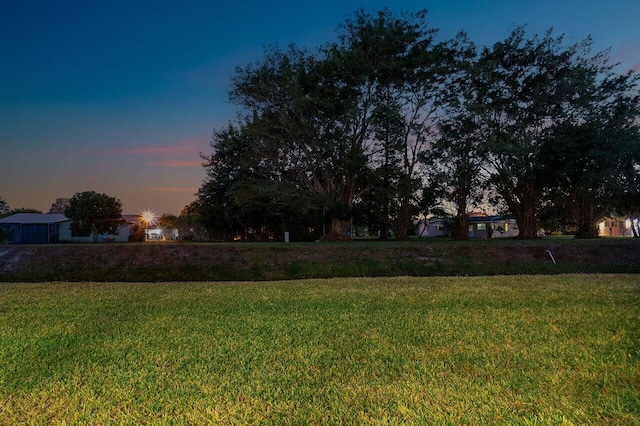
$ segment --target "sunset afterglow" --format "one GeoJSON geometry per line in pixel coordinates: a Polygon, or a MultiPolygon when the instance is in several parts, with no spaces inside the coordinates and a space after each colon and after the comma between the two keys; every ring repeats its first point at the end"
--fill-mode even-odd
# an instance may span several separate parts
{"type": "Polygon", "coordinates": [[[237,118],[237,109],[228,94],[237,69],[260,62],[266,47],[295,45],[305,50],[335,41],[338,24],[363,6],[369,12],[386,8],[395,12],[427,9],[426,22],[436,30],[435,40],[447,40],[463,29],[479,47],[504,39],[514,26],[525,25],[528,34],[542,34],[551,27],[555,35],[565,34],[568,44],[592,36],[595,52],[611,48],[612,61],[620,64],[613,71],[640,70],[640,0],[621,0],[615,3],[592,0],[478,2],[465,0],[340,1],[310,2],[288,1],[274,3],[252,0],[243,3],[202,1],[176,2],[157,0],[151,9],[145,2],[95,2],[80,8],[76,2],[53,2],[4,1],[0,18],[0,48],[5,66],[0,67],[0,193],[11,209],[28,208],[46,212],[57,198],[70,198],[77,192],[94,191],[120,199],[124,213],[134,213],[142,206],[152,205],[158,214],[178,213],[196,198],[195,194],[206,176],[201,155],[211,154],[211,133],[237,118]]]}

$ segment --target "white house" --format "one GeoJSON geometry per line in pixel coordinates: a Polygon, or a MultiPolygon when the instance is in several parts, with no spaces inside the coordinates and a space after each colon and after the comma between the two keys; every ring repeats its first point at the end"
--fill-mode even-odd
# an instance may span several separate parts
{"type": "Polygon", "coordinates": [[[451,236],[451,219],[445,218],[432,218],[425,221],[419,221],[417,228],[417,236],[434,237],[446,237],[451,236]]]}
{"type": "MultiPolygon", "coordinates": [[[[0,226],[7,237],[8,244],[42,244],[64,242],[85,242],[89,243],[93,242],[93,236],[77,236],[73,235],[70,228],[71,220],[62,214],[18,213],[0,220],[0,226]]],[[[118,231],[116,235],[103,234],[98,235],[98,242],[106,241],[128,242],[131,230],[131,226],[136,222],[131,215],[124,215],[125,223],[118,227],[118,231]]]]}
{"type": "Polygon", "coordinates": [[[513,217],[509,216],[495,215],[497,216],[473,216],[469,218],[469,227],[468,234],[469,238],[509,238],[517,236],[519,232],[516,221],[513,217]]]}
{"type": "MultiPolygon", "coordinates": [[[[89,243],[93,242],[93,235],[81,236],[73,235],[70,226],[72,221],[68,219],[64,222],[60,223],[59,232],[59,241],[62,242],[89,243]]],[[[118,226],[116,235],[108,234],[98,234],[98,242],[128,242],[132,223],[125,222],[125,223],[118,226]]]]}
{"type": "MultiPolygon", "coordinates": [[[[473,216],[469,217],[469,221],[468,238],[508,238],[517,236],[519,232],[514,218],[510,216],[473,216]]],[[[452,219],[446,218],[433,218],[419,224],[418,229],[418,235],[433,237],[446,237],[451,236],[451,229],[452,219]]]]}
{"type": "Polygon", "coordinates": [[[624,237],[626,236],[633,237],[632,225],[638,228],[638,219],[631,220],[621,217],[608,217],[600,222],[598,225],[598,236],[609,236],[624,237]]]}

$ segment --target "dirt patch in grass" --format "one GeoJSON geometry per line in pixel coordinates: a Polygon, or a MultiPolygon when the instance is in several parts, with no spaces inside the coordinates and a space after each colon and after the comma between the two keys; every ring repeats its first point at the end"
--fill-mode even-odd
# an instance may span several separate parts
{"type": "Polygon", "coordinates": [[[180,281],[261,280],[350,276],[508,275],[513,274],[546,274],[580,272],[609,272],[640,273],[640,240],[629,239],[569,240],[542,239],[533,241],[499,240],[461,242],[424,240],[404,242],[357,241],[338,243],[192,243],[158,242],[122,244],[42,245],[0,246],[0,281],[180,281]]]}

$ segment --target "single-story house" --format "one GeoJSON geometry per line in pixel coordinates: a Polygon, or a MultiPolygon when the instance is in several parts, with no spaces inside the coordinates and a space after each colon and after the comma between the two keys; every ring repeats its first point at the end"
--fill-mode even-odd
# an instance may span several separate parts
{"type": "MultiPolygon", "coordinates": [[[[469,221],[468,238],[504,238],[515,237],[519,233],[515,219],[510,216],[496,215],[498,216],[470,216],[469,221]]],[[[426,223],[422,222],[419,224],[418,235],[434,237],[442,237],[451,236],[451,229],[452,219],[446,218],[431,218],[426,223]]]]}
{"type": "Polygon", "coordinates": [[[59,242],[60,230],[60,224],[70,220],[63,214],[19,213],[0,219],[0,227],[6,236],[8,244],[38,244],[55,243],[59,242]]]}
{"type": "MultiPolygon", "coordinates": [[[[631,220],[623,217],[610,217],[601,221],[598,225],[598,232],[599,236],[608,236],[623,237],[628,236],[633,237],[632,225],[631,220]]],[[[635,223],[632,224],[638,226],[637,225],[637,219],[635,219],[635,223]]]]}
{"type": "Polygon", "coordinates": [[[432,218],[425,221],[419,221],[417,228],[417,235],[421,236],[436,237],[446,237],[451,236],[451,224],[452,220],[447,218],[432,218]]]}
{"type": "Polygon", "coordinates": [[[497,216],[473,216],[469,218],[469,229],[468,234],[469,238],[508,238],[517,236],[519,232],[515,219],[511,216],[495,215],[497,216]]]}
{"type": "MultiPolygon", "coordinates": [[[[7,237],[7,243],[12,244],[42,244],[64,242],[93,242],[93,236],[79,236],[73,235],[70,228],[71,220],[62,214],[19,213],[0,219],[0,227],[7,237]]],[[[129,215],[122,216],[126,222],[118,227],[118,231],[117,235],[101,234],[98,237],[98,241],[107,241],[128,242],[131,229],[133,222],[129,215]]]]}

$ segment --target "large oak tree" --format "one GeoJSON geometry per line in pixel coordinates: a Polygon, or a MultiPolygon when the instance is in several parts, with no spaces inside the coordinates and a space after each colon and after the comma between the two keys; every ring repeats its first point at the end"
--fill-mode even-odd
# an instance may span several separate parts
{"type": "Polygon", "coordinates": [[[120,200],[109,196],[103,193],[101,194],[94,191],[77,192],[69,201],[69,205],[65,210],[64,214],[71,220],[70,230],[76,235],[93,236],[93,241],[96,242],[99,234],[117,234],[118,230],[118,226],[124,223],[122,216],[122,206],[120,200]]]}
{"type": "Polygon", "coordinates": [[[489,193],[496,195],[517,221],[521,239],[537,236],[539,214],[544,206],[566,205],[580,225],[580,235],[593,235],[593,223],[609,207],[635,204],[632,195],[637,167],[637,77],[613,75],[606,53],[592,53],[590,40],[567,45],[562,36],[527,36],[523,27],[514,29],[506,39],[478,51],[463,34],[451,41],[435,43],[435,31],[426,25],[426,12],[395,15],[386,9],[373,15],[360,11],[340,25],[338,39],[312,52],[292,46],[288,49],[270,48],[259,62],[237,70],[229,96],[241,109],[238,123],[214,132],[212,156],[205,156],[208,177],[198,195],[198,213],[209,225],[232,233],[250,229],[270,229],[272,234],[302,224],[309,229],[317,228],[317,218],[325,213],[330,221],[330,235],[336,239],[345,238],[358,203],[384,238],[391,227],[400,240],[408,237],[420,193],[436,194],[455,208],[456,238],[466,238],[468,211],[489,193]],[[598,158],[613,150],[616,155],[598,158]]]}
{"type": "Polygon", "coordinates": [[[574,119],[591,99],[594,79],[607,75],[606,56],[602,54],[591,55],[591,43],[588,39],[576,44],[566,45],[562,36],[554,38],[549,30],[545,35],[527,38],[524,27],[514,29],[506,39],[482,50],[472,75],[472,86],[474,90],[474,102],[468,106],[477,117],[481,133],[484,137],[483,148],[484,167],[492,187],[502,198],[518,223],[520,238],[535,238],[538,231],[538,216],[540,208],[547,196],[550,175],[542,152],[545,142],[557,128],[574,119]]]}

